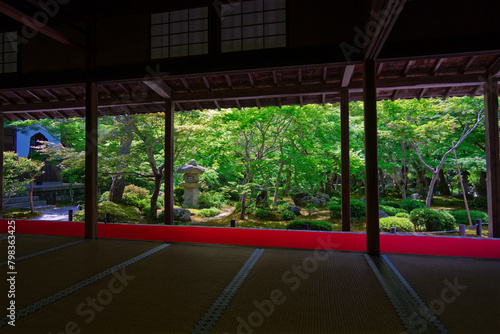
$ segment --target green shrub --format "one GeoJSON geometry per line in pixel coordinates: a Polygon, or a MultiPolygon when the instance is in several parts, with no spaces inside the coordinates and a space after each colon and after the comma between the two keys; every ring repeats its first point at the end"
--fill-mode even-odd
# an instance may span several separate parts
{"type": "Polygon", "coordinates": [[[200,194],[199,199],[199,204],[200,208],[210,208],[214,207],[219,209],[228,204],[228,201],[223,193],[215,192],[204,192],[200,194]]]}
{"type": "Polygon", "coordinates": [[[402,204],[399,202],[392,200],[386,200],[381,203],[385,206],[389,206],[395,208],[402,208],[402,204]]]}
{"type": "MultiPolygon", "coordinates": [[[[449,212],[455,219],[456,220],[456,224],[463,224],[468,225],[469,223],[467,212],[466,210],[456,210],[458,211],[453,211],[449,212]]],[[[488,221],[488,214],[484,212],[475,210],[471,210],[470,212],[472,223],[474,226],[476,223],[476,219],[482,219],[483,223],[487,223],[488,221]]]]}
{"type": "MultiPolygon", "coordinates": [[[[141,220],[140,212],[138,208],[133,206],[128,206],[124,204],[120,204],[112,202],[102,202],[98,204],[98,220],[102,222],[104,221],[105,213],[109,213],[112,220],[116,218],[118,222],[125,222],[136,221],[141,220]]],[[[81,210],[74,213],[74,221],[84,221],[84,210],[81,210]]]]}
{"type": "Polygon", "coordinates": [[[478,209],[487,209],[488,206],[487,201],[487,197],[485,196],[478,196],[480,197],[475,197],[473,201],[473,206],[478,209]]]}
{"type": "Polygon", "coordinates": [[[410,214],[406,212],[399,212],[401,213],[397,213],[395,216],[395,217],[402,218],[408,218],[409,220],[410,214]]]}
{"type": "Polygon", "coordinates": [[[410,213],[415,209],[421,208],[425,208],[425,203],[422,202],[418,200],[408,199],[407,199],[402,202],[402,208],[406,210],[409,214],[410,213]]]}
{"type": "Polygon", "coordinates": [[[388,217],[384,218],[380,218],[380,227],[381,231],[388,232],[390,232],[390,228],[392,227],[396,227],[398,232],[399,231],[410,232],[414,231],[414,226],[412,222],[407,218],[397,217],[388,217]]]}
{"type": "Polygon", "coordinates": [[[217,215],[221,211],[217,208],[205,208],[198,211],[198,215],[199,215],[203,217],[212,217],[217,215]]]}
{"type": "Polygon", "coordinates": [[[104,193],[100,195],[98,202],[102,202],[110,200],[109,199],[109,191],[108,191],[104,192],[104,193]]]}
{"type": "Polygon", "coordinates": [[[261,207],[257,207],[255,210],[255,216],[257,216],[259,218],[264,219],[268,217],[269,215],[269,209],[267,208],[261,207]]]}
{"type": "Polygon", "coordinates": [[[364,218],[366,214],[366,204],[363,202],[359,200],[354,199],[350,201],[351,215],[351,217],[356,218],[364,218]]]}
{"type": "Polygon", "coordinates": [[[456,228],[456,222],[455,218],[451,215],[449,211],[444,211],[446,210],[442,211],[437,211],[441,214],[443,221],[441,228],[445,231],[455,230],[456,228]]]}
{"type": "Polygon", "coordinates": [[[290,204],[289,204],[285,202],[286,203],[283,203],[279,205],[278,206],[278,211],[283,212],[288,210],[289,212],[288,207],[290,207],[290,204]]]}
{"type": "Polygon", "coordinates": [[[451,222],[448,215],[430,209],[424,208],[420,208],[418,209],[414,209],[410,214],[410,219],[413,224],[420,229],[424,227],[428,231],[436,231],[449,230],[455,229],[450,227],[451,222]]]}
{"type": "Polygon", "coordinates": [[[295,213],[294,213],[291,211],[286,209],[281,212],[281,216],[283,220],[288,221],[295,219],[296,217],[295,213]]]}
{"type": "Polygon", "coordinates": [[[150,195],[148,190],[144,188],[134,185],[126,185],[123,196],[122,203],[130,206],[134,206],[140,209],[144,208],[144,207],[150,200],[150,195]]]}
{"type": "Polygon", "coordinates": [[[308,213],[308,215],[311,215],[315,210],[316,212],[316,206],[312,203],[308,203],[306,206],[306,210],[308,213]]]}
{"type": "Polygon", "coordinates": [[[174,187],[174,202],[180,206],[184,205],[183,204],[184,198],[184,188],[182,187],[174,187]]]}
{"type": "Polygon", "coordinates": [[[328,207],[328,209],[330,213],[330,217],[333,218],[341,218],[341,205],[333,202],[329,202],[328,207]]]}
{"type": "Polygon", "coordinates": [[[407,213],[406,210],[405,210],[401,208],[397,208],[389,206],[384,205],[380,205],[379,208],[379,210],[381,210],[385,212],[388,216],[395,216],[399,213],[407,213]]]}
{"type": "Polygon", "coordinates": [[[329,204],[330,203],[337,204],[341,205],[341,197],[331,197],[329,204]]]}
{"type": "Polygon", "coordinates": [[[300,230],[304,230],[306,229],[304,225],[309,223],[309,230],[314,230],[333,231],[333,225],[325,221],[300,220],[296,220],[289,223],[286,227],[288,229],[300,230]]]}
{"type": "Polygon", "coordinates": [[[234,206],[235,210],[235,212],[241,212],[242,206],[241,202],[236,202],[234,206]]]}

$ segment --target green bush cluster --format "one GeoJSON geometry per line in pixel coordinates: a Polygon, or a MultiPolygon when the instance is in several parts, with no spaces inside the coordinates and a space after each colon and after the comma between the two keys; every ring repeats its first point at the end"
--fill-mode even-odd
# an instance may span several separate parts
{"type": "MultiPolygon", "coordinates": [[[[468,215],[466,210],[459,210],[455,211],[451,211],[450,213],[455,219],[457,224],[463,224],[468,225],[469,223],[468,215]]],[[[482,219],[483,223],[487,223],[488,221],[488,214],[484,212],[475,210],[471,210],[470,212],[472,223],[474,226],[476,223],[476,219],[482,219]]]]}
{"type": "Polygon", "coordinates": [[[410,213],[415,209],[421,208],[425,208],[425,203],[422,202],[418,200],[408,199],[407,199],[402,202],[402,208],[406,210],[409,214],[410,213]]]}
{"type": "Polygon", "coordinates": [[[281,218],[286,221],[289,221],[295,219],[296,217],[295,213],[287,209],[286,209],[282,211],[281,212],[281,218]]]}
{"type": "Polygon", "coordinates": [[[409,220],[410,214],[406,212],[399,212],[401,213],[397,213],[395,216],[395,217],[402,218],[408,218],[409,220]]]}
{"type": "Polygon", "coordinates": [[[198,215],[199,215],[203,217],[211,217],[216,216],[220,212],[219,208],[211,207],[213,208],[205,208],[198,211],[198,215]]]}
{"type": "MultiPolygon", "coordinates": [[[[361,219],[365,217],[366,213],[366,204],[359,200],[353,199],[350,201],[351,217],[355,219],[361,219]]],[[[341,218],[341,206],[340,199],[334,197],[328,204],[328,209],[330,213],[330,218],[341,218]]]]}
{"type": "Polygon", "coordinates": [[[399,202],[392,200],[385,200],[380,203],[385,206],[389,206],[395,208],[402,208],[402,204],[399,202]]]}
{"type": "Polygon", "coordinates": [[[183,204],[184,198],[184,188],[182,187],[174,187],[174,202],[180,206],[184,205],[183,204]]]}
{"type": "Polygon", "coordinates": [[[228,204],[228,200],[225,195],[224,193],[210,191],[212,192],[204,192],[200,194],[199,199],[199,204],[200,208],[214,208],[212,207],[219,208],[219,209],[228,204]]]}
{"type": "Polygon", "coordinates": [[[257,207],[255,210],[255,216],[259,218],[264,219],[268,217],[270,212],[271,211],[267,208],[263,207],[257,207]]]}
{"type": "Polygon", "coordinates": [[[452,215],[448,212],[444,211],[435,211],[430,209],[424,208],[420,208],[418,209],[414,209],[410,214],[410,220],[416,227],[420,229],[424,228],[428,231],[446,231],[455,229],[455,220],[452,215]]]}
{"type": "Polygon", "coordinates": [[[309,230],[314,230],[333,231],[333,225],[325,221],[302,220],[297,220],[289,223],[286,226],[287,229],[300,230],[305,230],[305,224],[309,224],[309,230]]]}
{"type": "Polygon", "coordinates": [[[383,211],[389,216],[395,216],[399,213],[407,213],[405,209],[399,208],[392,207],[392,206],[381,205],[380,204],[379,209],[383,211]]]}
{"type": "Polygon", "coordinates": [[[380,218],[380,230],[386,232],[390,232],[390,228],[392,227],[396,227],[398,232],[399,231],[410,232],[414,231],[414,226],[412,222],[407,218],[399,217],[388,217],[384,218],[380,218]]]}
{"type": "Polygon", "coordinates": [[[126,186],[123,194],[122,203],[130,206],[134,206],[140,209],[142,209],[149,204],[150,198],[149,190],[132,184],[126,186]]]}
{"type": "Polygon", "coordinates": [[[241,202],[237,201],[239,202],[236,202],[234,206],[235,210],[235,212],[241,212],[242,208],[242,206],[241,202]]]}
{"type": "MultiPolygon", "coordinates": [[[[105,213],[109,213],[112,220],[116,218],[118,222],[126,222],[142,220],[139,209],[135,207],[117,203],[111,202],[102,202],[98,204],[98,220],[102,222],[105,217],[105,213]]],[[[75,221],[84,221],[85,215],[84,217],[85,210],[81,210],[76,212],[75,212],[73,217],[75,221]]]]}

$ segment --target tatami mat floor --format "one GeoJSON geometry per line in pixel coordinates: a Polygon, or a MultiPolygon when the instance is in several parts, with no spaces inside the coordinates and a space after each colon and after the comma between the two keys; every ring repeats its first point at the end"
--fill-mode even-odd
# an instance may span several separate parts
{"type": "MultiPolygon", "coordinates": [[[[16,265],[16,310],[26,309],[29,314],[18,319],[15,327],[7,325],[0,329],[4,333],[196,333],[192,331],[218,298],[229,295],[227,288],[254,253],[256,248],[210,245],[176,244],[169,245],[159,242],[110,240],[92,240],[78,243],[20,261],[16,265]],[[80,282],[85,283],[65,296],[59,296],[40,309],[33,307],[38,302],[80,282]],[[93,281],[84,281],[100,273],[104,273],[93,281]],[[114,274],[109,269],[121,264],[114,274]]],[[[214,326],[204,333],[405,333],[405,327],[362,253],[280,249],[264,249],[247,276],[240,279],[225,308],[221,309],[214,326]]],[[[496,315],[500,298],[500,261],[443,257],[400,255],[389,255],[389,259],[451,333],[500,333],[500,323],[496,315]]],[[[76,238],[30,236],[18,237],[18,252],[38,252],[74,242],[76,238]]],[[[5,311],[10,300],[6,298],[8,287],[6,279],[1,279],[0,286],[2,296],[0,308],[5,311]]],[[[5,278],[7,266],[0,266],[5,278]]],[[[2,252],[6,251],[2,241],[2,252]]]]}

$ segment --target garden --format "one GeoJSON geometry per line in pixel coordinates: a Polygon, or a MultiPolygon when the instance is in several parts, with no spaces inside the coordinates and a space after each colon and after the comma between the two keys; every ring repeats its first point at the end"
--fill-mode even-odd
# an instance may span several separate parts
{"type": "MultiPolygon", "coordinates": [[[[182,174],[174,173],[175,224],[199,226],[229,226],[234,219],[237,228],[297,229],[341,231],[340,132],[340,106],[328,104],[222,110],[184,111],[175,113],[174,156],[174,172],[194,158],[205,171],[199,177],[199,198],[196,207],[185,207],[182,174]]],[[[477,218],[487,224],[485,142],[484,131],[483,98],[460,98],[384,101],[379,102],[379,150],[380,232],[389,232],[392,226],[400,233],[432,233],[457,230],[459,224],[475,225],[477,218]]],[[[163,224],[164,215],[163,180],[166,169],[164,158],[165,114],[105,116],[99,119],[99,222],[109,213],[110,222],[137,224],[163,224]]],[[[31,174],[21,173],[21,164],[27,165],[26,161],[12,153],[5,155],[5,186],[4,202],[21,190],[18,182],[20,174],[24,174],[24,188],[29,187],[41,163],[58,164],[63,182],[71,184],[84,182],[85,123],[83,119],[9,121],[6,125],[20,131],[43,129],[59,140],[55,143],[39,142],[31,174]]],[[[350,106],[350,156],[351,232],[365,232],[363,103],[353,102],[350,106]]],[[[4,210],[4,217],[29,218],[36,214],[36,207],[29,210],[4,210]]],[[[74,220],[84,221],[83,210],[75,213],[74,220]]],[[[474,231],[468,230],[466,235],[473,235],[474,231]]],[[[75,198],[71,205],[82,199],[75,198]]],[[[457,231],[445,235],[458,235],[457,231]]]]}

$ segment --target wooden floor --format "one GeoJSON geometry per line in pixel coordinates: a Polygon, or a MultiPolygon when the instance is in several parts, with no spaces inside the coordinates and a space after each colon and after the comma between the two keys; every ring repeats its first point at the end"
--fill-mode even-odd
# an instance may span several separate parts
{"type": "MultiPolygon", "coordinates": [[[[374,268],[372,260],[363,253],[228,246],[117,240],[84,240],[79,238],[24,235],[16,237],[16,254],[15,275],[8,274],[6,234],[0,234],[0,268],[2,272],[0,308],[5,311],[14,300],[18,319],[13,327],[7,323],[11,320],[3,315],[1,333],[263,333],[432,333],[432,329],[402,309],[390,291],[388,276],[374,268]],[[15,298],[7,297],[10,286],[8,277],[15,277],[15,298]]],[[[500,260],[391,254],[384,259],[410,288],[398,297],[411,303],[424,303],[417,308],[434,312],[440,333],[500,333],[498,307],[500,299],[500,260]],[[416,296],[410,298],[410,289],[416,296]]]]}

